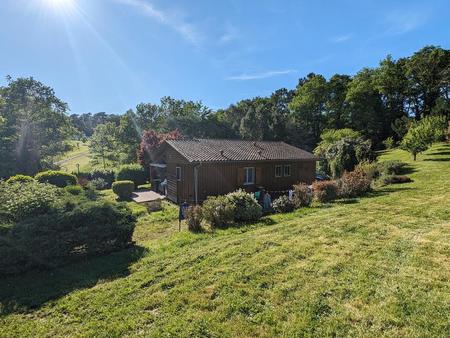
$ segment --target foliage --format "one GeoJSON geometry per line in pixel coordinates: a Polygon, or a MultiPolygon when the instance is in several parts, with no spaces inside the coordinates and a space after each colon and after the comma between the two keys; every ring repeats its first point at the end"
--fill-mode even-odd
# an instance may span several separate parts
{"type": "Polygon", "coordinates": [[[102,178],[98,177],[100,178],[96,178],[90,181],[88,185],[89,186],[96,190],[101,190],[108,189],[108,182],[102,178]]]}
{"type": "Polygon", "coordinates": [[[314,199],[320,202],[325,203],[330,202],[334,200],[338,197],[338,185],[336,181],[330,180],[332,181],[317,181],[313,182],[312,187],[313,192],[314,196],[314,199]]]}
{"type": "Polygon", "coordinates": [[[173,140],[180,139],[184,136],[178,131],[180,130],[176,129],[172,131],[167,133],[159,133],[153,130],[148,130],[143,133],[139,151],[138,156],[139,163],[143,166],[148,166],[152,159],[153,153],[164,141],[169,140],[173,140]]]}
{"type": "Polygon", "coordinates": [[[35,181],[30,181],[28,182],[22,182],[10,183],[0,182],[0,214],[4,219],[4,221],[20,221],[28,217],[34,217],[50,211],[58,199],[60,193],[58,189],[52,185],[39,183],[35,181]]]}
{"type": "Polygon", "coordinates": [[[106,181],[106,186],[103,188],[110,188],[115,179],[116,175],[116,173],[112,170],[103,170],[95,169],[89,172],[85,172],[73,173],[77,176],[78,180],[78,181],[83,180],[84,184],[79,184],[82,185],[87,185],[88,181],[91,181],[99,179],[104,180],[105,183],[106,181]]]}
{"type": "Polygon", "coordinates": [[[186,214],[186,219],[188,226],[189,231],[195,232],[199,232],[202,230],[201,223],[203,219],[203,214],[202,207],[198,205],[194,206],[191,206],[187,209],[186,214]]]}
{"type": "Polygon", "coordinates": [[[38,182],[43,183],[48,183],[54,185],[58,187],[64,187],[70,185],[76,185],[77,181],[76,176],[75,176],[71,174],[60,171],[55,171],[51,170],[49,171],[41,172],[36,175],[35,178],[38,182]]]}
{"type": "Polygon", "coordinates": [[[135,187],[134,182],[129,180],[124,180],[126,181],[117,181],[112,184],[112,189],[113,191],[120,199],[125,200],[131,198],[133,192],[135,187]]]}
{"type": "Polygon", "coordinates": [[[290,200],[288,196],[284,195],[281,195],[281,196],[274,200],[272,204],[274,210],[278,213],[292,212],[295,208],[295,206],[294,202],[290,200]]]}
{"type": "Polygon", "coordinates": [[[442,140],[445,134],[445,129],[447,126],[447,119],[443,116],[428,116],[417,123],[411,126],[401,143],[401,148],[409,152],[413,155],[415,161],[418,154],[426,150],[435,142],[442,140]]]}
{"type": "Polygon", "coordinates": [[[383,146],[384,144],[385,149],[389,150],[393,148],[395,146],[395,142],[392,136],[390,136],[383,141],[383,146]]]}
{"type": "Polygon", "coordinates": [[[124,165],[119,168],[116,175],[116,179],[120,181],[128,180],[134,182],[136,189],[140,185],[144,184],[148,181],[148,177],[149,173],[145,168],[138,164],[127,164],[129,165],[124,165]]]}
{"type": "Polygon", "coordinates": [[[241,189],[226,195],[227,200],[234,205],[234,220],[237,222],[249,222],[258,220],[262,215],[262,207],[258,203],[254,196],[248,193],[241,189]]]}
{"type": "Polygon", "coordinates": [[[89,149],[91,157],[91,162],[95,165],[101,164],[105,170],[107,165],[108,164],[118,165],[120,154],[118,150],[119,146],[117,136],[117,126],[113,123],[109,122],[109,123],[97,125],[91,138],[90,137],[89,149]]]}
{"type": "Polygon", "coordinates": [[[403,175],[389,175],[382,178],[382,181],[384,185],[395,184],[408,183],[413,181],[410,177],[403,175]]]}
{"type": "Polygon", "coordinates": [[[46,163],[51,163],[54,156],[63,152],[66,139],[72,131],[68,118],[65,114],[68,109],[67,104],[58,99],[51,88],[32,78],[23,78],[13,79],[8,76],[6,86],[0,88],[0,118],[2,122],[0,126],[0,153],[2,160],[0,164],[0,177],[7,177],[19,173],[32,175],[45,168],[46,163]]]}
{"type": "Polygon", "coordinates": [[[353,172],[345,172],[338,182],[339,191],[338,194],[340,197],[347,198],[351,198],[360,196],[369,191],[371,186],[372,179],[360,168],[356,168],[353,172]]]}
{"type": "Polygon", "coordinates": [[[293,186],[293,201],[295,208],[299,208],[308,206],[311,204],[313,195],[311,190],[308,185],[303,183],[300,183],[293,186]]]}
{"type": "Polygon", "coordinates": [[[226,196],[209,196],[203,204],[202,209],[203,216],[206,222],[210,224],[212,228],[223,228],[227,227],[232,224],[234,220],[235,206],[226,196]]]}
{"type": "Polygon", "coordinates": [[[19,175],[12,176],[5,182],[10,183],[25,183],[35,181],[35,180],[33,177],[25,175],[17,174],[19,175]]]}
{"type": "Polygon", "coordinates": [[[318,156],[325,156],[326,152],[327,152],[328,148],[337,142],[343,139],[358,139],[362,136],[360,132],[347,128],[341,129],[326,129],[321,133],[320,137],[320,141],[317,146],[314,150],[314,153],[318,156]]]}
{"type": "Polygon", "coordinates": [[[402,170],[406,165],[407,164],[398,160],[387,160],[389,161],[385,161],[377,163],[377,169],[379,173],[378,177],[379,176],[384,175],[392,175],[396,174],[396,175],[400,174],[402,170]]]}
{"type": "Polygon", "coordinates": [[[134,228],[135,220],[130,211],[123,206],[102,202],[83,201],[76,203],[71,202],[51,213],[36,214],[32,217],[18,222],[5,233],[0,233],[0,274],[15,274],[35,268],[52,268],[79,257],[88,256],[95,256],[123,248],[130,243],[134,228]]]}
{"type": "Polygon", "coordinates": [[[81,186],[75,185],[69,185],[64,188],[66,192],[67,192],[72,195],[81,195],[83,192],[83,188],[81,186]]]}

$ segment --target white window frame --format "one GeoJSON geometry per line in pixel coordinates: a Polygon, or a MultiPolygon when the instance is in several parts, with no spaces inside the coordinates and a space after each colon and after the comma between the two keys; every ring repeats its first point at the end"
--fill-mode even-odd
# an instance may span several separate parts
{"type": "Polygon", "coordinates": [[[291,165],[284,165],[283,168],[283,176],[286,177],[290,177],[291,175],[291,165]],[[289,168],[289,172],[290,173],[286,174],[286,169],[289,168]]]}
{"type": "Polygon", "coordinates": [[[281,165],[275,165],[275,177],[278,178],[282,177],[283,175],[283,166],[281,165]],[[279,169],[280,173],[281,174],[277,175],[277,169],[279,169]]]}
{"type": "Polygon", "coordinates": [[[177,166],[176,169],[176,179],[177,181],[181,181],[182,174],[181,167],[177,166]]]}
{"type": "Polygon", "coordinates": [[[246,185],[251,185],[255,184],[255,167],[244,167],[244,180],[243,184],[246,185]],[[252,181],[248,181],[248,171],[251,171],[252,173],[252,181]]]}

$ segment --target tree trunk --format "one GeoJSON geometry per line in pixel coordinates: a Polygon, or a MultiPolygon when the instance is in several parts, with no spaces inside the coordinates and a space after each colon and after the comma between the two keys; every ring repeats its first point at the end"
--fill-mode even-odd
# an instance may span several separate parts
{"type": "Polygon", "coordinates": [[[417,155],[415,152],[413,155],[413,160],[416,161],[416,157],[417,155]]]}

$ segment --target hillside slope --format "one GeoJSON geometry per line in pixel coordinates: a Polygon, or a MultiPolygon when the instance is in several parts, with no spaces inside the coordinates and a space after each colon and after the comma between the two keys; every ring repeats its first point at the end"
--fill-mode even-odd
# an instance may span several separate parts
{"type": "Polygon", "coordinates": [[[202,234],[177,233],[176,210],[170,209],[141,218],[135,236],[137,248],[48,272],[0,280],[1,315],[0,320],[0,336],[162,336],[306,336],[346,335],[359,336],[447,336],[450,330],[450,145],[438,144],[413,163],[406,152],[395,150],[381,157],[409,161],[412,183],[380,188],[363,198],[266,218],[257,225],[202,234]]]}

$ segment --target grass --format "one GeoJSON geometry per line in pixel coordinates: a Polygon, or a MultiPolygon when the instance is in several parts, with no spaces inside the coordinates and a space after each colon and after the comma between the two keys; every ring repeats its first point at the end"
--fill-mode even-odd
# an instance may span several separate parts
{"type": "Polygon", "coordinates": [[[77,171],[77,164],[80,164],[80,171],[89,170],[91,167],[89,153],[89,149],[88,144],[80,141],[71,141],[73,148],[72,150],[66,153],[59,159],[57,163],[61,168],[62,170],[70,173],[77,171]]]}
{"type": "Polygon", "coordinates": [[[300,210],[293,213],[266,217],[256,224],[201,234],[192,234],[186,231],[178,232],[177,209],[167,204],[163,211],[150,214],[142,213],[135,234],[136,246],[127,250],[54,270],[0,280],[0,336],[90,336],[107,337],[130,336],[214,336],[218,337],[237,336],[373,336],[416,336],[445,337],[450,333],[450,167],[450,144],[438,144],[413,163],[407,153],[397,150],[384,153],[381,159],[398,159],[409,163],[408,172],[415,182],[381,187],[363,198],[300,210]]]}

